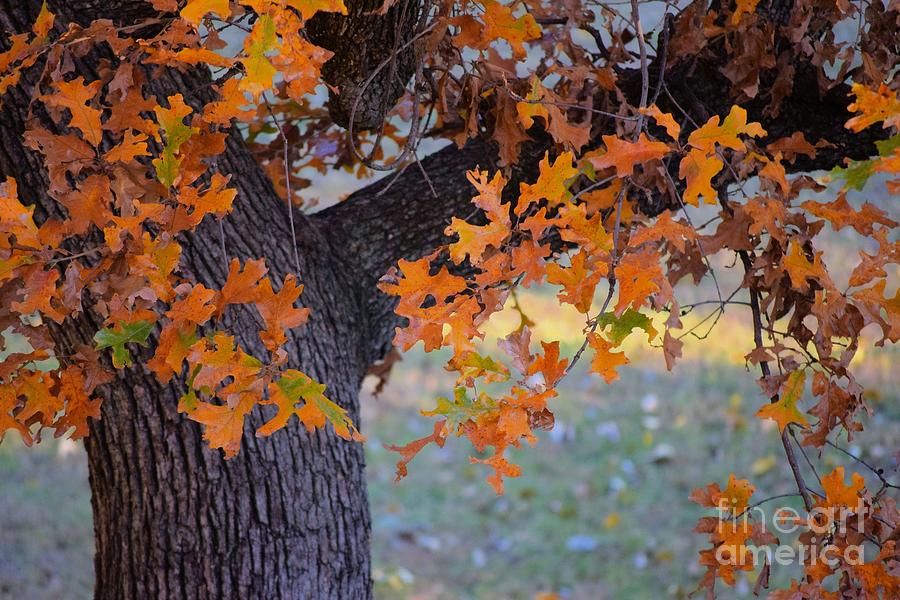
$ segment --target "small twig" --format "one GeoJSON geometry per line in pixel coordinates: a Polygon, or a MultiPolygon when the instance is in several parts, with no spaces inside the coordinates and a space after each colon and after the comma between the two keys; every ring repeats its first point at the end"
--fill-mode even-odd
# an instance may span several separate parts
{"type": "Polygon", "coordinates": [[[71,255],[50,260],[47,263],[48,266],[75,259],[87,256],[94,253],[101,251],[105,248],[102,247],[97,247],[82,252],[77,254],[71,255]]]}
{"type": "Polygon", "coordinates": [[[299,253],[294,218],[293,194],[292,194],[290,166],[291,166],[289,147],[289,143],[284,130],[280,121],[276,115],[266,95],[263,93],[263,99],[272,117],[283,143],[283,151],[284,173],[286,182],[287,198],[287,206],[289,219],[289,223],[292,239],[295,274],[300,278],[300,266],[299,253]]]}

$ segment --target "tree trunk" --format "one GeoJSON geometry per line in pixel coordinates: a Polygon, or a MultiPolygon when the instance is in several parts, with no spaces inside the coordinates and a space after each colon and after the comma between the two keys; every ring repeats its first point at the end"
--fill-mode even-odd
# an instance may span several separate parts
{"type": "MultiPolygon", "coordinates": [[[[150,356],[140,352],[135,366],[116,372],[116,381],[101,387],[101,419],[91,421],[87,445],[96,542],[96,599],[151,598],[368,598],[372,595],[370,571],[370,528],[362,444],[341,439],[330,429],[309,433],[296,421],[270,437],[258,440],[253,433],[274,411],[257,409],[247,420],[242,451],[228,462],[202,439],[201,427],[177,412],[177,400],[184,391],[183,378],[163,386],[142,366],[150,356]]],[[[358,391],[366,369],[366,304],[356,290],[352,266],[342,263],[334,246],[314,222],[297,213],[300,276],[305,288],[300,301],[313,310],[308,324],[293,332],[288,343],[289,364],[327,385],[327,395],[347,410],[354,423],[359,421],[358,391]]],[[[236,133],[216,165],[240,190],[221,237],[217,223],[207,222],[183,241],[181,274],[215,289],[223,285],[228,268],[220,247],[223,243],[230,258],[266,258],[273,280],[278,281],[295,268],[287,206],[278,196],[236,133]]],[[[47,177],[40,157],[22,144],[30,97],[42,65],[38,65],[4,96],[0,119],[0,175],[17,178],[22,202],[36,205],[36,218],[59,214],[59,208],[47,196],[47,177]]],[[[209,74],[200,70],[155,77],[150,85],[160,99],[179,92],[196,107],[207,101],[209,74]]],[[[0,0],[0,51],[8,47],[10,34],[29,30],[41,1],[0,0]]],[[[53,337],[63,353],[90,341],[102,320],[90,312],[53,330],[53,337]]],[[[248,351],[264,356],[253,315],[246,309],[228,317],[226,327],[248,351]]],[[[97,57],[87,56],[76,67],[86,78],[93,78],[97,57]]],[[[48,127],[53,123],[37,114],[48,127]]]]}
{"type": "MultiPolygon", "coordinates": [[[[369,522],[362,445],[338,439],[332,432],[308,434],[296,423],[283,433],[258,441],[248,426],[239,456],[226,462],[201,439],[199,427],[176,412],[177,388],[161,386],[149,375],[134,369],[121,378],[104,401],[101,420],[94,422],[87,440],[96,544],[96,599],[149,598],[370,598],[369,522]]],[[[330,394],[346,407],[356,407],[356,382],[347,382],[337,389],[329,384],[330,394]]]]}

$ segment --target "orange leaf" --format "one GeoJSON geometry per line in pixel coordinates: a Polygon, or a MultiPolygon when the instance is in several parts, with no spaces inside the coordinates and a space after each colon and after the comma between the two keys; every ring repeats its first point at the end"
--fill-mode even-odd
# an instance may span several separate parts
{"type": "Polygon", "coordinates": [[[709,155],[703,150],[693,149],[682,158],[679,167],[679,177],[685,180],[687,185],[683,197],[685,202],[694,206],[699,206],[699,199],[702,195],[706,203],[716,204],[717,200],[717,194],[711,183],[712,178],[722,170],[724,163],[714,155],[709,155]]]}
{"type": "Polygon", "coordinates": [[[714,154],[716,144],[726,148],[742,151],[746,149],[745,143],[737,135],[746,135],[754,137],[760,137],[766,135],[766,131],[756,122],[747,123],[747,111],[735,104],[720,126],[720,117],[716,114],[689,136],[688,143],[695,148],[702,150],[708,154],[714,154]]]}
{"type": "Polygon", "coordinates": [[[210,13],[214,13],[223,19],[227,19],[230,15],[229,0],[188,0],[187,4],[181,9],[180,14],[182,18],[195,25],[199,25],[204,16],[210,13]]]}
{"type": "Polygon", "coordinates": [[[822,477],[822,484],[826,497],[826,505],[836,507],[846,507],[854,510],[858,509],[861,502],[861,496],[865,487],[865,479],[858,473],[852,473],[851,478],[851,485],[845,485],[845,472],[844,467],[838,466],[829,474],[822,477]]]}
{"type": "Polygon", "coordinates": [[[670,137],[674,139],[677,142],[680,136],[681,128],[672,115],[668,113],[664,113],[654,104],[648,107],[640,109],[641,114],[647,115],[655,119],[658,124],[665,128],[670,137]]]}
{"type": "Polygon", "coordinates": [[[600,270],[594,270],[588,267],[585,251],[581,251],[571,258],[571,264],[569,268],[564,268],[555,263],[547,264],[547,282],[554,284],[561,285],[563,289],[558,296],[561,301],[572,304],[580,312],[586,314],[590,308],[596,286],[603,274],[600,270]]]}
{"type": "Polygon", "coordinates": [[[647,302],[649,297],[660,290],[659,282],[663,277],[659,262],[659,254],[651,251],[625,254],[616,268],[615,273],[619,288],[619,295],[615,310],[616,316],[621,316],[629,306],[638,311],[647,302]]]}
{"type": "Polygon", "coordinates": [[[615,167],[617,177],[621,178],[631,176],[636,165],[642,165],[652,160],[659,160],[672,150],[665,142],[651,141],[642,132],[636,142],[630,142],[613,135],[606,135],[602,136],[607,152],[600,154],[591,152],[585,156],[593,165],[598,170],[615,167]]]}
{"type": "Polygon", "coordinates": [[[226,282],[218,293],[214,302],[216,306],[216,316],[220,316],[229,304],[243,304],[255,302],[259,296],[257,288],[261,278],[266,274],[268,270],[263,259],[253,260],[246,260],[242,271],[240,263],[236,258],[231,261],[226,282]]]}
{"type": "Polygon", "coordinates": [[[397,464],[395,482],[408,475],[407,465],[424,447],[431,443],[435,443],[438,447],[443,447],[446,437],[445,427],[446,421],[442,420],[435,423],[432,434],[413,441],[403,446],[389,445],[383,446],[388,450],[399,453],[402,458],[397,464]]]}
{"type": "Polygon", "coordinates": [[[303,285],[296,286],[296,279],[293,274],[289,274],[285,279],[281,288],[277,294],[273,292],[270,279],[265,277],[258,285],[258,296],[255,304],[267,328],[260,335],[267,347],[271,351],[280,346],[286,341],[285,331],[304,324],[307,320],[310,312],[308,308],[295,308],[294,303],[302,293],[303,285]]]}
{"type": "Polygon", "coordinates": [[[629,245],[638,246],[644,242],[664,239],[681,252],[685,252],[687,242],[696,240],[696,233],[693,228],[673,219],[669,211],[661,213],[651,226],[642,228],[632,235],[629,241],[629,245]]]}
{"type": "Polygon", "coordinates": [[[240,394],[237,403],[233,408],[227,405],[216,405],[206,402],[201,402],[187,415],[190,419],[205,425],[203,438],[209,443],[211,448],[222,448],[226,459],[236,456],[240,448],[245,418],[251,411],[255,403],[252,394],[240,394]]]}
{"type": "Polygon", "coordinates": [[[80,130],[85,140],[95,147],[99,146],[102,139],[101,111],[88,105],[96,96],[103,84],[100,80],[85,85],[84,77],[80,76],[70,81],[57,81],[54,86],[58,89],[57,93],[46,95],[42,97],[45,103],[51,106],[69,109],[72,115],[70,126],[80,130]]]}
{"type": "Polygon", "coordinates": [[[573,154],[567,151],[556,158],[551,166],[547,153],[539,163],[539,176],[537,181],[533,184],[520,183],[520,197],[515,210],[518,215],[523,215],[530,203],[546,199],[550,202],[551,206],[561,203],[569,197],[567,186],[567,181],[579,173],[572,165],[573,154]]]}
{"type": "Polygon", "coordinates": [[[591,363],[591,371],[602,376],[608,385],[618,378],[618,374],[616,368],[630,363],[629,359],[625,356],[624,352],[612,352],[613,344],[594,332],[588,335],[588,342],[590,346],[594,351],[594,356],[591,363]]]}
{"type": "Polygon", "coordinates": [[[491,222],[483,226],[474,225],[453,216],[450,225],[444,230],[447,236],[458,235],[458,241],[451,243],[449,249],[451,259],[458,264],[462,263],[468,255],[473,265],[478,266],[483,262],[483,256],[488,246],[499,249],[509,233],[509,228],[500,223],[491,222]]]}

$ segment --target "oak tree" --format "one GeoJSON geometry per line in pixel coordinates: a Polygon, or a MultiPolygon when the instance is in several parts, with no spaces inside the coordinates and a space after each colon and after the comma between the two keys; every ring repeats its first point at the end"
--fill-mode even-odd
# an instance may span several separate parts
{"type": "MultiPolygon", "coordinates": [[[[808,510],[850,510],[862,525],[801,542],[811,547],[871,543],[878,551],[861,565],[844,560],[805,567],[776,599],[898,597],[898,488],[875,469],[879,487],[867,487],[853,459],[812,484],[797,458],[862,430],[860,415],[870,409],[852,365],[863,328],[878,330],[881,344],[900,340],[900,298],[888,278],[900,260],[895,219],[874,205],[847,199],[870,179],[900,193],[900,4],[895,0],[698,0],[663,3],[512,0],[0,0],[0,328],[28,343],[0,364],[0,437],[13,431],[29,445],[49,432],[83,440],[88,453],[96,538],[97,598],[370,598],[369,524],[359,420],[359,385],[373,366],[421,342],[427,351],[450,347],[457,385],[423,415],[435,419],[432,435],[398,446],[398,479],[423,447],[465,437],[497,493],[522,471],[506,453],[553,426],[556,388],[580,361],[609,384],[630,360],[621,346],[628,336],[641,336],[672,370],[693,327],[685,327],[678,290],[712,278],[717,296],[706,303],[712,323],[726,310],[741,310],[753,329],[745,360],[760,376],[760,418],[776,422],[796,491],[808,510]],[[568,357],[555,339],[538,339],[531,314],[503,340],[485,340],[484,327],[504,306],[518,309],[517,289],[547,285],[585,318],[583,345],[568,357]],[[310,172],[387,175],[317,212],[304,194],[310,172]],[[862,248],[849,281],[836,280],[826,265],[818,235],[825,229],[854,231],[862,248]],[[737,290],[718,289],[712,257],[730,256],[744,273],[737,290]],[[422,158],[423,140],[448,140],[449,146],[422,158]],[[691,217],[707,203],[716,215],[703,223],[691,217]],[[823,200],[828,182],[838,199],[823,200]]],[[[775,541],[759,522],[745,528],[740,520],[757,501],[752,483],[733,474],[725,485],[699,483],[691,499],[721,512],[697,524],[711,544],[700,556],[706,595],[735,582],[736,572],[760,568],[759,587],[766,586],[771,565],[755,565],[741,549],[775,541]]]]}

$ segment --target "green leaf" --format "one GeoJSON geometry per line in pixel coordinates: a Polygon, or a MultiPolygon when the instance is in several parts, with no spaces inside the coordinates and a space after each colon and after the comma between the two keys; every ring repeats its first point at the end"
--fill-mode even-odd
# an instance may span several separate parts
{"type": "Polygon", "coordinates": [[[151,161],[155,168],[158,180],[167,188],[171,187],[180,172],[180,167],[183,159],[176,157],[169,147],[163,149],[162,156],[151,161]]]}
{"type": "Polygon", "coordinates": [[[845,187],[859,191],[863,188],[868,180],[874,172],[874,161],[870,160],[864,160],[862,161],[853,161],[845,168],[837,168],[832,170],[830,174],[833,178],[845,180],[845,187]]]}
{"type": "Polygon", "coordinates": [[[498,362],[489,356],[482,356],[475,351],[465,352],[462,356],[452,358],[448,370],[452,367],[459,372],[461,377],[468,378],[483,378],[486,383],[499,382],[506,381],[509,377],[509,371],[503,364],[498,362]]]}
{"type": "Polygon", "coordinates": [[[455,387],[453,400],[443,397],[438,397],[436,408],[430,411],[420,411],[425,416],[442,416],[446,418],[449,427],[454,430],[461,424],[482,414],[494,410],[496,406],[496,402],[484,393],[473,399],[468,398],[465,386],[455,387]]]}
{"type": "Polygon", "coordinates": [[[644,330],[648,336],[649,341],[652,341],[658,333],[654,327],[651,319],[645,315],[635,310],[628,308],[620,317],[616,317],[614,313],[610,312],[601,314],[598,318],[599,325],[598,326],[602,332],[608,327],[612,327],[609,332],[605,332],[607,337],[615,346],[619,346],[626,337],[636,328],[644,330]]]}
{"type": "Polygon", "coordinates": [[[874,142],[878,151],[880,157],[887,157],[893,154],[900,146],[900,133],[884,140],[874,142]]]}
{"type": "Polygon", "coordinates": [[[324,397],[326,386],[317,382],[304,374],[296,371],[286,371],[284,375],[277,380],[276,384],[288,399],[294,402],[300,401],[301,397],[305,401],[315,400],[318,397],[324,397]]]}
{"type": "Polygon", "coordinates": [[[94,336],[97,350],[112,348],[113,354],[113,365],[118,369],[132,364],[131,354],[124,344],[137,343],[142,346],[146,346],[148,337],[153,327],[153,323],[146,320],[141,320],[133,323],[128,323],[121,321],[114,327],[100,330],[94,336]]]}

